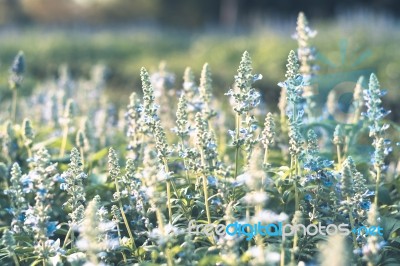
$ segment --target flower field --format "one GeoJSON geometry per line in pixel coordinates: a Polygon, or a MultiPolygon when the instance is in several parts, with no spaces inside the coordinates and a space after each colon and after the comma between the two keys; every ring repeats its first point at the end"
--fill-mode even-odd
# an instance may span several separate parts
{"type": "Polygon", "coordinates": [[[74,78],[66,66],[60,67],[56,79],[42,79],[28,93],[24,87],[30,53],[19,52],[10,64],[8,75],[7,98],[2,100],[0,114],[0,265],[283,265],[400,265],[400,176],[399,125],[393,120],[383,98],[386,94],[375,72],[360,76],[343,93],[340,89],[330,91],[322,104],[318,89],[324,81],[319,71],[316,49],[311,44],[317,33],[310,27],[304,14],[300,12],[294,37],[298,45],[287,51],[286,69],[276,87],[280,92],[279,102],[272,106],[264,101],[263,93],[257,87],[257,83],[268,77],[268,73],[257,73],[253,64],[261,59],[244,50],[228,89],[213,83],[213,65],[208,63],[182,69],[183,81],[180,85],[165,63],[161,63],[158,70],[149,72],[146,64],[140,71],[140,89],[112,98],[107,90],[107,66],[100,64],[91,66],[90,76],[74,78]],[[218,226],[238,223],[250,225],[241,231],[218,233],[194,233],[189,230],[191,221],[218,230],[218,226]],[[256,224],[278,224],[287,228],[305,227],[283,237],[285,232],[270,231],[268,235],[253,230],[256,224]],[[348,230],[345,235],[327,230],[344,224],[348,230]],[[307,231],[311,227],[328,229],[314,234],[307,231]],[[344,107],[340,98],[351,95],[344,107]]]}

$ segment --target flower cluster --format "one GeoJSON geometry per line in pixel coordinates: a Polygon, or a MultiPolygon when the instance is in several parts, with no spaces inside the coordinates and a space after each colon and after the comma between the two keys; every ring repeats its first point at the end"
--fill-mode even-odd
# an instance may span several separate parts
{"type": "Polygon", "coordinates": [[[207,122],[208,120],[216,115],[216,112],[211,108],[212,90],[212,84],[211,71],[208,63],[205,63],[203,67],[201,73],[199,91],[199,95],[202,102],[204,106],[203,106],[202,110],[204,117],[204,118],[207,122]]]}
{"type": "Polygon", "coordinates": [[[381,97],[387,93],[380,89],[380,84],[375,74],[371,74],[369,82],[369,86],[368,89],[364,90],[364,96],[365,104],[367,108],[367,112],[363,115],[368,119],[369,127],[370,137],[376,138],[381,137],[389,126],[388,124],[381,125],[381,120],[391,112],[386,110],[382,107],[382,102],[381,97]]]}
{"type": "Polygon", "coordinates": [[[48,261],[50,257],[55,255],[59,251],[59,240],[56,241],[49,239],[55,232],[57,223],[56,221],[50,221],[50,218],[49,214],[51,210],[50,200],[53,196],[52,191],[57,173],[56,165],[51,163],[50,159],[50,155],[47,150],[43,148],[36,153],[32,162],[33,168],[28,175],[32,184],[32,189],[35,194],[35,205],[26,211],[26,218],[24,222],[24,230],[27,232],[33,232],[35,243],[35,252],[44,262],[48,261]]]}
{"type": "Polygon", "coordinates": [[[25,69],[25,61],[24,54],[21,50],[16,56],[11,67],[10,72],[11,73],[9,78],[10,88],[13,89],[17,89],[21,84],[23,78],[23,74],[25,69]]]}
{"type": "Polygon", "coordinates": [[[142,114],[141,118],[143,119],[144,123],[148,128],[148,132],[152,132],[154,130],[156,121],[160,120],[159,119],[157,113],[158,107],[155,103],[154,90],[152,85],[151,84],[148,72],[144,67],[143,69],[142,67],[140,77],[141,75],[143,94],[143,102],[139,110],[143,113],[142,114]]]}
{"type": "MultiPolygon", "coordinates": [[[[232,139],[232,145],[236,147],[236,162],[238,164],[239,150],[243,146],[245,147],[246,155],[246,161],[248,162],[255,144],[259,142],[259,139],[255,135],[258,128],[258,123],[256,117],[250,112],[259,105],[261,99],[261,95],[256,89],[252,87],[254,82],[261,79],[263,75],[252,75],[252,62],[248,51],[244,52],[235,77],[235,90],[230,90],[225,95],[231,96],[233,109],[236,113],[236,127],[235,131],[230,130],[228,131],[232,139]]],[[[236,163],[236,173],[238,172],[238,166],[236,163]]]]}
{"type": "MultiPolygon", "coordinates": [[[[297,54],[300,64],[299,72],[302,74],[305,80],[310,81],[314,76],[318,68],[314,63],[316,58],[316,48],[309,45],[309,39],[316,37],[317,32],[309,27],[307,19],[303,12],[300,12],[298,16],[297,22],[296,33],[293,37],[298,41],[298,47],[297,54]]],[[[315,102],[313,102],[312,97],[315,93],[313,86],[309,85],[304,86],[304,90],[303,97],[311,100],[307,104],[307,108],[315,107],[315,102]],[[310,103],[313,106],[309,106],[310,103]]]]}
{"type": "Polygon", "coordinates": [[[233,98],[233,107],[234,111],[240,115],[246,114],[253,109],[257,107],[260,102],[261,96],[259,92],[255,89],[252,86],[254,82],[261,79],[262,75],[258,74],[254,75],[252,73],[252,62],[249,54],[246,50],[243,54],[237,73],[235,77],[235,90],[231,89],[225,94],[233,98]]]}
{"type": "Polygon", "coordinates": [[[13,218],[12,224],[11,228],[13,232],[20,233],[22,232],[22,228],[25,217],[25,212],[27,208],[27,201],[25,197],[25,192],[21,183],[22,179],[22,174],[21,169],[18,163],[14,163],[11,170],[11,176],[10,180],[11,184],[9,188],[3,192],[9,197],[11,203],[13,203],[12,207],[7,210],[12,214],[13,218]]]}
{"type": "Polygon", "coordinates": [[[62,205],[71,211],[68,215],[70,218],[69,222],[70,228],[76,229],[82,220],[83,219],[84,205],[86,201],[86,197],[84,187],[84,181],[87,177],[83,170],[82,160],[79,151],[75,148],[71,149],[70,162],[68,169],[61,176],[61,180],[60,189],[66,191],[70,198],[62,205]]]}

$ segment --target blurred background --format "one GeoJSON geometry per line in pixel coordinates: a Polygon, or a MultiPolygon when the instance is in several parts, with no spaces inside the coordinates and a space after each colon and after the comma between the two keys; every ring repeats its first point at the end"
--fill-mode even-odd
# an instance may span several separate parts
{"type": "Polygon", "coordinates": [[[73,78],[84,78],[90,75],[92,66],[99,63],[107,66],[108,93],[117,104],[126,105],[128,92],[140,89],[139,68],[143,66],[155,72],[160,62],[165,61],[169,70],[175,74],[175,87],[180,88],[185,67],[191,66],[198,78],[203,64],[208,61],[213,72],[214,90],[217,95],[222,97],[232,84],[243,51],[248,50],[253,59],[254,73],[261,73],[264,77],[257,85],[264,95],[269,109],[275,110],[280,90],[276,84],[284,79],[286,57],[291,49],[297,49],[297,41],[290,36],[295,32],[297,15],[301,10],[306,14],[311,28],[319,33],[310,43],[317,48],[317,63],[320,68],[318,77],[320,100],[324,101],[331,90],[351,91],[359,76],[376,72],[383,88],[388,90],[386,105],[392,110],[391,118],[400,121],[400,109],[398,105],[400,98],[400,1],[392,0],[341,0],[307,0],[303,1],[243,0],[56,0],[0,0],[0,101],[9,97],[10,92],[7,88],[8,71],[14,57],[20,50],[24,51],[26,59],[26,71],[23,89],[26,95],[46,79],[57,79],[60,65],[67,65],[73,78]]]}

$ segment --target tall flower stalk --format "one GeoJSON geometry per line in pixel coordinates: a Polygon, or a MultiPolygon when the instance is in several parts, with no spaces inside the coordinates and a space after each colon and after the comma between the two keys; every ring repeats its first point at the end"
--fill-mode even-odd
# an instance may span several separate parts
{"type": "Polygon", "coordinates": [[[196,115],[196,129],[197,133],[196,144],[199,150],[201,159],[201,170],[204,197],[205,205],[206,210],[207,220],[210,225],[211,221],[211,217],[209,203],[209,199],[207,181],[207,176],[209,173],[206,163],[206,154],[205,154],[207,147],[206,148],[207,138],[206,123],[199,112],[196,115]]]}
{"type": "Polygon", "coordinates": [[[167,144],[166,135],[164,129],[162,128],[160,120],[157,114],[158,107],[154,101],[154,91],[150,81],[148,72],[145,68],[141,68],[141,75],[143,94],[143,105],[141,109],[143,110],[143,118],[146,125],[149,129],[154,135],[155,139],[155,144],[158,155],[159,161],[161,167],[160,171],[164,173],[165,177],[167,194],[167,205],[169,216],[169,222],[172,223],[172,209],[171,200],[172,196],[171,191],[171,185],[176,193],[177,191],[171,177],[172,177],[172,173],[169,171],[168,160],[168,156],[170,155],[171,151],[167,144]]]}
{"type": "Polygon", "coordinates": [[[313,39],[317,33],[317,32],[309,27],[307,19],[303,12],[300,12],[298,16],[297,23],[296,32],[294,36],[298,43],[298,47],[297,54],[299,61],[300,65],[299,72],[303,77],[303,78],[310,83],[304,86],[302,95],[306,100],[307,104],[306,107],[306,111],[309,119],[313,118],[316,112],[315,108],[316,108],[315,96],[316,94],[315,87],[311,85],[311,81],[314,77],[318,68],[315,64],[316,51],[314,47],[310,46],[309,41],[312,37],[313,39]]]}
{"type": "Polygon", "coordinates": [[[85,150],[89,149],[88,148],[89,142],[87,138],[84,130],[80,129],[81,130],[78,130],[76,137],[76,146],[78,147],[82,163],[83,169],[85,165],[85,150]]]}
{"type": "Polygon", "coordinates": [[[303,150],[302,146],[304,143],[304,139],[301,133],[302,119],[304,112],[302,108],[302,96],[303,87],[305,83],[302,76],[299,73],[299,67],[298,60],[294,51],[293,50],[289,52],[286,76],[287,80],[278,84],[278,85],[286,89],[288,106],[287,111],[289,134],[289,150],[291,157],[291,167],[290,177],[292,178],[295,194],[295,211],[299,210],[299,199],[298,184],[297,178],[300,173],[300,168],[299,160],[302,155],[303,150]],[[293,170],[296,177],[293,180],[293,170]]]}
{"type": "Polygon", "coordinates": [[[35,136],[35,134],[32,127],[31,121],[28,119],[24,119],[22,127],[23,127],[23,134],[24,144],[27,150],[28,154],[28,158],[32,158],[32,151],[31,149],[33,144],[33,140],[35,136]]]}
{"type": "Polygon", "coordinates": [[[10,185],[4,192],[8,197],[12,204],[10,210],[13,215],[13,219],[12,223],[11,230],[16,233],[23,233],[23,223],[25,215],[26,210],[28,207],[28,201],[26,197],[22,183],[23,179],[22,178],[22,172],[20,167],[18,163],[14,163],[12,166],[11,171],[10,185]]]}
{"type": "Polygon", "coordinates": [[[336,147],[337,157],[338,165],[338,169],[340,169],[340,167],[342,160],[342,146],[345,142],[345,136],[344,131],[342,125],[337,125],[335,128],[333,138],[333,142],[336,147]]]}
{"type": "Polygon", "coordinates": [[[252,86],[254,82],[262,78],[262,76],[252,74],[252,62],[249,54],[246,50],[243,54],[235,79],[235,89],[230,89],[226,95],[232,96],[233,109],[235,113],[236,128],[235,131],[229,131],[233,140],[233,144],[235,147],[235,178],[239,175],[240,149],[245,145],[248,152],[247,157],[249,158],[253,145],[254,147],[253,135],[256,128],[255,118],[252,116],[251,112],[260,102],[261,94],[252,86]],[[242,124],[246,124],[243,128],[242,124]]]}
{"type": "Polygon", "coordinates": [[[360,76],[356,84],[353,95],[353,100],[352,107],[353,115],[350,117],[352,118],[351,121],[353,124],[357,124],[360,120],[361,119],[362,109],[364,105],[363,92],[362,83],[363,85],[364,80],[364,76],[360,76]]]}
{"type": "Polygon", "coordinates": [[[176,127],[172,129],[178,136],[180,140],[180,144],[177,145],[179,154],[183,159],[183,163],[185,170],[185,175],[187,183],[190,184],[189,174],[188,171],[186,146],[185,142],[189,135],[190,127],[188,119],[188,113],[187,111],[188,105],[186,97],[184,93],[183,92],[179,99],[178,104],[176,115],[177,118],[176,123],[176,127]]]}
{"type": "Polygon", "coordinates": [[[11,108],[10,117],[12,121],[16,122],[17,104],[17,100],[18,90],[20,87],[23,79],[23,75],[25,68],[25,61],[24,54],[21,50],[16,56],[14,59],[13,63],[10,70],[9,84],[11,91],[12,89],[12,104],[11,108]]]}
{"type": "Polygon", "coordinates": [[[128,138],[129,143],[127,148],[129,151],[129,156],[136,161],[138,161],[141,154],[142,148],[144,144],[143,141],[144,134],[141,130],[141,119],[140,100],[135,92],[130,95],[129,99],[129,103],[127,107],[127,111],[125,115],[127,130],[126,134],[128,138]]]}
{"type": "Polygon", "coordinates": [[[54,181],[53,177],[58,173],[55,165],[51,163],[50,155],[46,149],[42,148],[35,155],[33,162],[33,168],[28,175],[31,179],[33,191],[35,192],[35,204],[26,211],[26,218],[24,222],[25,226],[25,230],[33,232],[35,242],[34,249],[35,254],[37,254],[40,261],[45,265],[49,264],[50,257],[54,256],[59,249],[59,240],[55,241],[49,239],[49,237],[53,235],[56,229],[57,222],[50,221],[51,201],[53,195],[52,190],[54,186],[54,181]]]}
{"type": "Polygon", "coordinates": [[[75,231],[83,220],[84,204],[86,201],[85,188],[84,190],[83,182],[87,177],[83,170],[83,163],[79,152],[75,147],[71,151],[70,159],[70,163],[67,170],[61,176],[62,182],[59,189],[65,190],[69,197],[66,203],[62,205],[72,211],[68,215],[70,219],[68,223],[69,227],[67,234],[64,241],[63,248],[65,248],[70,239],[71,247],[74,245],[74,229],[75,231]]]}
{"type": "Polygon", "coordinates": [[[84,218],[82,223],[80,226],[80,235],[78,240],[77,245],[80,249],[85,251],[86,262],[88,262],[92,265],[100,265],[99,262],[98,254],[102,251],[106,249],[108,244],[104,237],[104,228],[108,228],[105,225],[101,215],[102,209],[99,196],[97,196],[91,201],[90,201],[84,212],[84,218]]]}
{"type": "MultiPolygon", "coordinates": [[[[379,235],[369,235],[367,238],[367,242],[363,250],[364,259],[367,261],[367,265],[370,266],[374,266],[378,264],[379,264],[379,257],[380,259],[379,253],[381,252],[382,248],[385,244],[385,243],[379,235]]],[[[368,217],[367,222],[370,227],[377,227],[379,224],[380,219],[378,207],[374,204],[372,204],[368,213],[368,217]]]]}
{"type": "MultiPolygon", "coordinates": [[[[353,195],[354,191],[354,182],[353,173],[355,170],[355,165],[353,160],[350,156],[344,161],[343,166],[341,172],[342,177],[341,184],[340,188],[346,204],[348,206],[345,206],[347,210],[349,216],[350,226],[351,226],[350,230],[353,230],[355,228],[354,209],[354,205],[352,204],[351,197],[353,195]]],[[[353,244],[354,249],[357,249],[358,247],[356,236],[353,232],[352,234],[353,244]]]]}
{"type": "Polygon", "coordinates": [[[118,200],[119,210],[122,217],[130,239],[131,248],[132,250],[136,250],[135,240],[133,235],[127,218],[121,201],[122,193],[120,189],[121,177],[120,168],[117,155],[114,149],[110,147],[108,157],[109,175],[111,179],[115,184],[116,192],[114,195],[114,199],[118,200]]]}
{"type": "Polygon", "coordinates": [[[67,144],[67,140],[69,131],[69,127],[72,121],[74,110],[74,103],[72,99],[68,99],[65,106],[63,115],[60,122],[63,126],[62,141],[61,145],[60,152],[59,156],[62,157],[64,156],[65,150],[67,144]]]}
{"type": "Polygon", "coordinates": [[[262,134],[261,141],[263,145],[265,150],[264,152],[264,156],[263,165],[266,166],[268,165],[268,158],[269,150],[271,147],[275,142],[275,133],[276,135],[275,128],[275,123],[273,115],[269,112],[266,117],[265,119],[264,128],[262,132],[262,134]]]}
{"type": "Polygon", "coordinates": [[[376,180],[375,197],[374,204],[378,207],[379,193],[379,188],[381,180],[382,170],[384,169],[385,163],[384,161],[387,154],[391,152],[390,141],[385,139],[385,131],[389,128],[389,124],[382,123],[382,119],[391,112],[386,110],[382,106],[382,102],[381,97],[385,95],[385,91],[381,91],[379,82],[375,74],[371,74],[368,89],[364,90],[364,94],[365,104],[367,107],[367,112],[363,115],[368,119],[369,135],[373,140],[372,145],[375,149],[372,160],[375,173],[376,180]]]}
{"type": "Polygon", "coordinates": [[[208,63],[207,63],[203,65],[203,67],[201,73],[199,91],[200,98],[203,104],[202,111],[204,118],[204,119],[207,123],[209,130],[213,130],[212,129],[210,121],[211,118],[216,115],[215,111],[211,108],[212,90],[212,82],[211,71],[208,63]]]}

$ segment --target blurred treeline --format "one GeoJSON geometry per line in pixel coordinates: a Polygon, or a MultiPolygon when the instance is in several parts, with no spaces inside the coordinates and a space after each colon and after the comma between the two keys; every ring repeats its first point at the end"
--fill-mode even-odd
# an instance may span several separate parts
{"type": "MultiPolygon", "coordinates": [[[[221,32],[211,33],[183,33],[171,31],[145,30],[138,28],[126,28],[119,30],[56,29],[29,27],[25,29],[0,31],[0,102],[10,97],[12,92],[7,88],[10,64],[19,50],[23,50],[26,56],[26,72],[20,94],[27,95],[37,86],[42,86],[49,79],[58,78],[60,65],[67,64],[73,78],[89,78],[93,65],[104,64],[107,68],[107,90],[113,102],[126,104],[126,95],[135,90],[140,92],[140,69],[143,65],[154,74],[160,61],[165,60],[169,70],[175,74],[175,86],[179,89],[182,85],[182,78],[185,67],[189,66],[193,68],[196,77],[199,78],[201,67],[206,61],[210,64],[213,75],[214,93],[224,102],[228,98],[223,95],[231,86],[243,51],[248,50],[253,60],[254,73],[262,73],[263,79],[255,84],[262,93],[270,108],[275,108],[281,90],[276,84],[284,79],[286,59],[290,50],[297,48],[297,42],[289,37],[295,30],[294,20],[289,30],[277,32],[274,28],[268,25],[245,34],[230,34],[221,32]]],[[[389,90],[385,100],[386,108],[392,110],[391,119],[400,122],[400,110],[398,103],[400,99],[399,85],[400,81],[400,50],[397,45],[400,41],[400,31],[397,23],[378,19],[366,18],[361,21],[353,20],[328,24],[312,23],[313,28],[318,29],[318,34],[312,43],[318,50],[316,64],[320,66],[318,74],[318,92],[320,101],[324,102],[331,90],[352,92],[359,75],[369,76],[374,71],[378,76],[383,88],[389,90]]]]}
{"type": "Polygon", "coordinates": [[[317,0],[292,1],[288,0],[277,1],[273,0],[140,0],[0,0],[0,25],[9,24],[23,24],[40,23],[61,25],[82,23],[89,24],[101,24],[142,23],[174,27],[193,28],[203,27],[208,25],[233,27],[239,25],[245,25],[258,19],[277,16],[290,17],[294,16],[300,11],[304,11],[313,18],[327,18],[337,15],[344,10],[361,9],[372,10],[396,16],[400,15],[400,1],[392,0],[327,0],[323,1],[317,0]]]}

